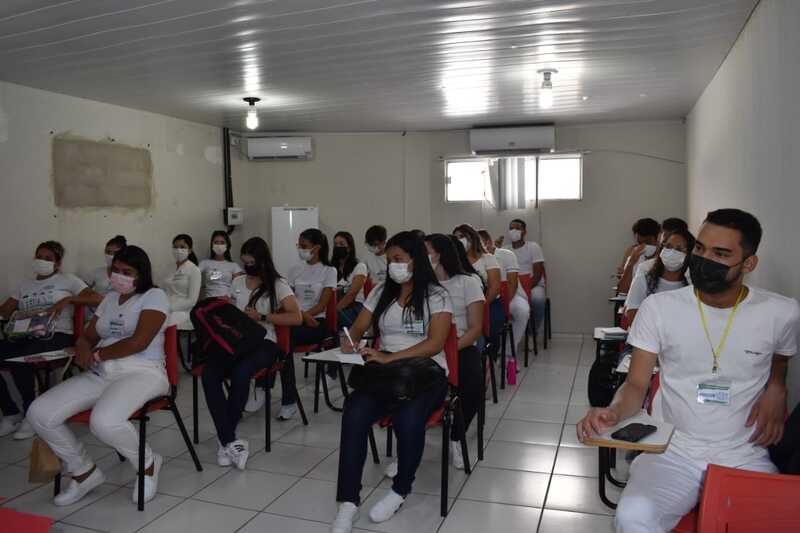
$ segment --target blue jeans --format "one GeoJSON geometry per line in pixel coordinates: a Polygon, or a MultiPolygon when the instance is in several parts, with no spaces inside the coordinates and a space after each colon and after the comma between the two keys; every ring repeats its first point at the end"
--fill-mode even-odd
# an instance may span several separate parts
{"type": "Polygon", "coordinates": [[[506,319],[504,308],[501,299],[499,297],[489,305],[490,339],[493,345],[499,352],[499,347],[500,333],[506,319]]]}
{"type": "Polygon", "coordinates": [[[391,414],[393,429],[397,439],[398,472],[394,479],[392,489],[396,493],[405,497],[410,493],[417,469],[421,462],[425,444],[426,423],[430,415],[443,404],[447,391],[447,382],[443,372],[441,380],[428,390],[419,394],[413,399],[392,404],[385,400],[376,398],[362,391],[356,391],[350,394],[345,401],[341,428],[337,493],[337,501],[360,504],[361,478],[367,454],[368,436],[369,429],[383,416],[391,414]]]}
{"type": "Polygon", "coordinates": [[[480,406],[480,402],[484,399],[483,392],[485,387],[480,353],[477,347],[469,346],[459,350],[459,383],[458,392],[465,426],[461,428],[454,422],[451,434],[451,440],[455,441],[459,440],[462,434],[466,433],[480,406]]]}
{"type": "Polygon", "coordinates": [[[544,323],[546,298],[546,290],[542,287],[534,287],[531,292],[531,315],[534,331],[538,332],[544,323]]]}

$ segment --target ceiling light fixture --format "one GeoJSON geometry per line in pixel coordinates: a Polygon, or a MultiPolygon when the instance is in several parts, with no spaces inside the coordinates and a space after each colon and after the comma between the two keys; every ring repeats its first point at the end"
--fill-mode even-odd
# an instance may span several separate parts
{"type": "Polygon", "coordinates": [[[537,72],[542,75],[543,80],[539,92],[539,104],[542,109],[550,109],[553,105],[553,90],[552,75],[558,72],[556,69],[546,68],[548,69],[541,69],[537,72]]]}
{"type": "Polygon", "coordinates": [[[259,125],[259,121],[258,114],[256,109],[255,104],[261,100],[260,98],[256,97],[246,97],[242,99],[249,104],[246,120],[246,125],[248,129],[253,130],[257,129],[259,125]]]}
{"type": "Polygon", "coordinates": [[[585,101],[586,101],[590,98],[588,96],[584,95],[583,97],[582,95],[582,100],[585,101]]]}

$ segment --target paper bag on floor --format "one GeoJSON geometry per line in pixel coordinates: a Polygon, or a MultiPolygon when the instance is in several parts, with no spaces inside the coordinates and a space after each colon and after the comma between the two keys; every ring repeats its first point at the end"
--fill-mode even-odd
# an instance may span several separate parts
{"type": "Polygon", "coordinates": [[[59,459],[45,442],[38,437],[34,437],[30,454],[29,478],[29,482],[34,483],[47,483],[53,480],[57,474],[61,472],[61,463],[59,459]]]}

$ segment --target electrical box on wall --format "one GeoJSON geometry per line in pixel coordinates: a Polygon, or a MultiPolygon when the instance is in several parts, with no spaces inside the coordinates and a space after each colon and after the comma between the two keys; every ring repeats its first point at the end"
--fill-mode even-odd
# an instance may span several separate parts
{"type": "Polygon", "coordinates": [[[223,210],[224,217],[224,221],[225,225],[231,226],[235,226],[243,224],[244,213],[242,208],[228,207],[223,210]]]}

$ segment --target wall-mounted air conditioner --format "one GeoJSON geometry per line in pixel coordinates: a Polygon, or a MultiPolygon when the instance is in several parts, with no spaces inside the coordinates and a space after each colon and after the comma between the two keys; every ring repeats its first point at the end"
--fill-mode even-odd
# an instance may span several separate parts
{"type": "Polygon", "coordinates": [[[510,154],[524,152],[531,152],[536,153],[549,152],[555,149],[555,127],[551,125],[541,126],[510,127],[494,128],[474,128],[469,131],[471,152],[477,155],[510,154]]]}
{"type": "Polygon", "coordinates": [[[248,159],[257,161],[266,160],[308,160],[312,158],[312,141],[311,137],[242,137],[239,144],[241,153],[248,159]]]}

